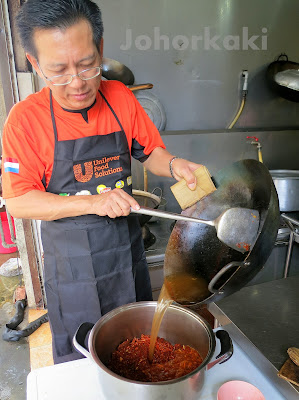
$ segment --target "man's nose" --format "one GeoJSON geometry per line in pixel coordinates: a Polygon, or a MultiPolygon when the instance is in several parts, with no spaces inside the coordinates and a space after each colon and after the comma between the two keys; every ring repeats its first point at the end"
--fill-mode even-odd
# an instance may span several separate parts
{"type": "Polygon", "coordinates": [[[69,85],[69,86],[76,87],[80,87],[84,86],[85,82],[85,81],[80,78],[80,77],[76,75],[77,76],[73,76],[72,81],[69,85]]]}

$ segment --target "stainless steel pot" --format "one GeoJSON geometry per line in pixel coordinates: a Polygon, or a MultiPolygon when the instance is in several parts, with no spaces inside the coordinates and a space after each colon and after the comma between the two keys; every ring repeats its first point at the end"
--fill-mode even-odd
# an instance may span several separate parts
{"type": "Polygon", "coordinates": [[[215,334],[204,319],[192,311],[176,305],[171,305],[165,314],[158,335],[173,343],[178,343],[189,345],[198,350],[203,358],[203,364],[191,373],[181,378],[164,382],[146,383],[129,380],[121,377],[109,370],[106,366],[112,353],[120,343],[127,339],[132,339],[142,334],[150,334],[153,317],[157,302],[138,302],[119,307],[106,314],[94,325],[86,322],[80,326],[74,337],[74,345],[77,350],[87,357],[91,358],[98,365],[98,376],[105,399],[109,400],[113,399],[130,400],[196,400],[203,385],[205,372],[216,364],[225,362],[231,357],[233,350],[231,341],[226,331],[220,330],[215,333],[221,342],[221,352],[216,360],[211,362],[215,349],[215,334]],[[84,345],[85,337],[91,328],[88,340],[88,352],[84,345]]]}
{"type": "Polygon", "coordinates": [[[270,173],[272,177],[274,184],[278,194],[280,211],[287,212],[295,211],[299,211],[299,170],[271,170],[270,173]]]}

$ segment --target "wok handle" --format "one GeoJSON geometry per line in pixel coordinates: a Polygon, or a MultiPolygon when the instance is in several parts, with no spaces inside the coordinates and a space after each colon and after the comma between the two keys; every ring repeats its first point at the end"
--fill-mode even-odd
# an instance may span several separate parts
{"type": "Polygon", "coordinates": [[[241,267],[249,265],[244,262],[239,261],[237,262],[233,261],[225,266],[213,277],[209,283],[208,288],[208,289],[211,293],[215,293],[219,294],[223,293],[223,291],[219,289],[215,289],[215,286],[218,280],[229,270],[234,267],[241,267]]]}
{"type": "Polygon", "coordinates": [[[214,226],[214,222],[191,217],[184,216],[180,214],[168,212],[160,210],[157,210],[146,207],[140,207],[139,211],[132,208],[131,207],[131,212],[134,213],[146,215],[153,216],[160,218],[164,218],[168,219],[185,221],[190,222],[203,223],[207,225],[214,226]]]}
{"type": "Polygon", "coordinates": [[[207,367],[208,370],[217,364],[221,364],[229,360],[230,358],[233,354],[233,344],[228,332],[227,332],[223,330],[218,330],[216,333],[216,337],[220,340],[221,346],[221,350],[220,352],[214,361],[208,364],[207,367]]]}
{"type": "Polygon", "coordinates": [[[89,331],[93,328],[94,324],[93,323],[85,322],[80,325],[75,334],[73,338],[73,344],[76,350],[78,351],[86,357],[88,358],[90,357],[90,353],[86,347],[84,342],[89,331]]]}
{"type": "Polygon", "coordinates": [[[288,62],[288,58],[287,54],[283,53],[278,56],[276,61],[282,61],[283,57],[284,58],[286,59],[284,61],[288,62]]]}
{"type": "Polygon", "coordinates": [[[133,92],[134,91],[140,90],[151,89],[153,88],[153,84],[149,83],[145,83],[147,84],[130,85],[126,86],[133,92]]]}

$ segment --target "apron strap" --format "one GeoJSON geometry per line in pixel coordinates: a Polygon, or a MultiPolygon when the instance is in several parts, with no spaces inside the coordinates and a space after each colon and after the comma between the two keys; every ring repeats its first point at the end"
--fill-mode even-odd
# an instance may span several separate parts
{"type": "Polygon", "coordinates": [[[53,130],[54,130],[55,142],[57,142],[58,141],[58,137],[56,123],[54,114],[53,105],[52,95],[52,91],[50,89],[50,107],[51,115],[53,130]]]}
{"type": "Polygon", "coordinates": [[[118,123],[122,131],[124,131],[123,127],[121,123],[116,114],[111,106],[108,101],[100,90],[99,91],[99,92],[104,100],[105,100],[106,103],[110,109],[118,123]]]}

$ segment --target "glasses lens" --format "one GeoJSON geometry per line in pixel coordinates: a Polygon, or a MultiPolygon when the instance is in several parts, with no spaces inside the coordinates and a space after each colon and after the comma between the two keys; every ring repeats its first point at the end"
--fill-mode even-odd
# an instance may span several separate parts
{"type": "Polygon", "coordinates": [[[54,76],[50,78],[51,82],[55,85],[64,85],[70,83],[72,80],[72,75],[68,74],[66,75],[60,75],[54,76]]]}
{"type": "MultiPolygon", "coordinates": [[[[77,75],[73,75],[80,77],[80,79],[84,80],[88,80],[93,78],[99,75],[102,68],[98,67],[94,67],[94,68],[87,69],[82,71],[77,75]]],[[[53,85],[66,85],[70,83],[72,81],[73,77],[70,73],[65,75],[59,75],[49,78],[53,85]]]]}
{"type": "Polygon", "coordinates": [[[99,75],[100,73],[100,67],[96,67],[88,69],[87,69],[79,73],[78,75],[81,79],[86,80],[91,79],[99,75]]]}

